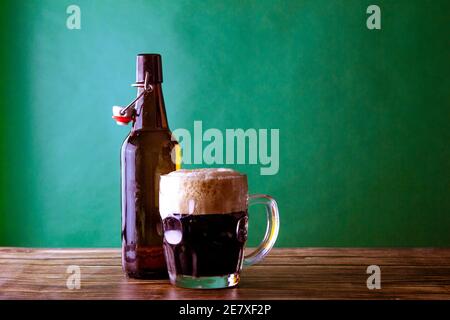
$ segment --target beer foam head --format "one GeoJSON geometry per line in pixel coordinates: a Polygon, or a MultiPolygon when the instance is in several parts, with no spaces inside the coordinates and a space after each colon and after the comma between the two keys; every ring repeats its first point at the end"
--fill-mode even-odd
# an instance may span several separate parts
{"type": "Polygon", "coordinates": [[[161,176],[159,196],[159,208],[162,219],[173,214],[210,214],[227,213],[243,211],[247,210],[247,198],[248,188],[246,175],[230,169],[218,168],[211,169],[195,169],[191,170],[183,169],[161,176]]]}

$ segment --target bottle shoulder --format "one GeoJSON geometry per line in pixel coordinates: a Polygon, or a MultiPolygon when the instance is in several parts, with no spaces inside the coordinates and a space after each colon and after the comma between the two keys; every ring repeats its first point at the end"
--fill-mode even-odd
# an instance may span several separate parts
{"type": "Polygon", "coordinates": [[[132,147],[143,146],[149,146],[148,147],[152,146],[171,145],[178,144],[178,142],[172,137],[172,133],[167,129],[162,130],[137,130],[131,131],[125,139],[122,145],[122,149],[127,148],[128,146],[132,147]]]}
{"type": "Polygon", "coordinates": [[[136,141],[150,139],[158,138],[162,138],[170,140],[172,139],[172,132],[168,129],[140,129],[136,130],[131,130],[127,137],[125,138],[124,142],[129,141],[136,141]]]}

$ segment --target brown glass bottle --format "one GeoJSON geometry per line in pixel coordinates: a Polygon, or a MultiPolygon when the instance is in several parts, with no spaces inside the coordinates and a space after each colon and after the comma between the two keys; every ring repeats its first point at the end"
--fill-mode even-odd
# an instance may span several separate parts
{"type": "MultiPolygon", "coordinates": [[[[143,83],[147,74],[148,82],[152,87],[151,91],[143,95],[135,104],[136,113],[132,129],[122,145],[121,155],[122,187],[122,266],[125,273],[129,276],[135,278],[167,278],[167,273],[163,251],[163,245],[161,221],[158,205],[159,187],[159,179],[160,175],[176,170],[176,165],[172,160],[171,153],[177,143],[171,140],[171,134],[168,125],[161,86],[162,80],[161,56],[157,54],[139,54],[137,60],[136,83],[143,83]]],[[[138,87],[138,95],[143,91],[144,87],[138,87]]]]}

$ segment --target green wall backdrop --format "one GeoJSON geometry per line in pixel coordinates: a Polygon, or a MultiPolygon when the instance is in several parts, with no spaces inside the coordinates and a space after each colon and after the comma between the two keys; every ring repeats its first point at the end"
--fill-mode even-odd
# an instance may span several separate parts
{"type": "MultiPolygon", "coordinates": [[[[449,1],[402,0],[238,1],[115,1],[111,0],[41,1],[1,1],[0,10],[1,56],[0,93],[1,111],[0,246],[99,247],[120,245],[119,149],[130,128],[117,127],[111,119],[111,105],[128,103],[135,94],[129,83],[134,82],[135,54],[143,52],[159,52],[163,57],[165,82],[163,88],[171,128],[193,128],[193,120],[203,120],[203,128],[280,128],[280,172],[273,176],[259,176],[259,165],[235,166],[249,175],[251,191],[272,194],[279,202],[282,220],[278,246],[450,246],[450,80],[449,1]],[[66,7],[75,3],[81,7],[81,30],[66,29],[66,7]],[[381,6],[382,30],[368,30],[366,9],[371,3],[381,6]]],[[[250,245],[255,245],[263,227],[263,215],[252,211],[250,245]]]]}

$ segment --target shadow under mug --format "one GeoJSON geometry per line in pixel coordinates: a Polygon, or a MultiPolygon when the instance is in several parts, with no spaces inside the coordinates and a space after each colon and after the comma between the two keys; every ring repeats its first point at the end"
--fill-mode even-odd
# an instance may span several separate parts
{"type": "Polygon", "coordinates": [[[208,289],[232,287],[238,285],[242,267],[249,266],[263,259],[272,248],[277,238],[279,229],[279,211],[276,201],[268,195],[258,194],[248,196],[247,176],[228,169],[198,169],[194,170],[179,170],[167,175],[161,176],[160,185],[160,212],[163,223],[164,241],[164,251],[169,275],[171,283],[179,287],[208,289]],[[259,204],[264,206],[267,219],[267,225],[264,237],[257,249],[245,257],[244,252],[248,231],[248,206],[259,204]]]}

